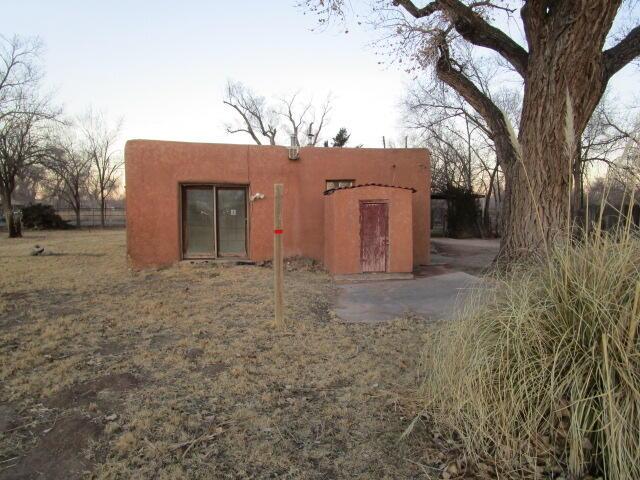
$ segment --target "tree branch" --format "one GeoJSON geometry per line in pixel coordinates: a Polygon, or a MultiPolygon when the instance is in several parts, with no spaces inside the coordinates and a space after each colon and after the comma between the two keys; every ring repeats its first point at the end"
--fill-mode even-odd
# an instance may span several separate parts
{"type": "Polygon", "coordinates": [[[603,52],[603,59],[605,67],[605,75],[607,80],[622,68],[636,58],[640,56],[640,24],[630,31],[625,38],[620,41],[617,45],[603,52]]]}
{"type": "Polygon", "coordinates": [[[470,7],[458,0],[435,0],[420,9],[410,0],[394,0],[395,4],[402,6],[407,12],[416,18],[428,17],[439,10],[449,15],[456,31],[466,40],[478,46],[485,47],[495,51],[507,60],[522,77],[526,76],[528,57],[528,52],[504,32],[490,24],[470,7]]]}
{"type": "Polygon", "coordinates": [[[438,78],[451,87],[463,97],[485,120],[492,134],[491,138],[493,139],[498,156],[505,161],[513,161],[517,158],[514,145],[513,145],[507,124],[507,120],[504,114],[493,102],[489,97],[485,94],[468,78],[460,71],[453,67],[449,58],[448,46],[443,43],[440,48],[441,54],[436,66],[438,78]]]}
{"type": "Polygon", "coordinates": [[[238,114],[242,117],[248,129],[239,129],[232,131],[228,126],[226,130],[230,133],[234,133],[242,131],[249,133],[250,135],[256,143],[256,144],[261,145],[260,141],[253,130],[253,129],[249,120],[242,110],[236,105],[228,101],[223,100],[223,104],[225,104],[236,110],[238,114]]]}
{"type": "Polygon", "coordinates": [[[403,7],[407,12],[416,18],[422,18],[430,15],[440,9],[440,6],[438,0],[434,0],[422,8],[418,8],[411,0],[395,0],[393,5],[399,5],[403,7]]]}

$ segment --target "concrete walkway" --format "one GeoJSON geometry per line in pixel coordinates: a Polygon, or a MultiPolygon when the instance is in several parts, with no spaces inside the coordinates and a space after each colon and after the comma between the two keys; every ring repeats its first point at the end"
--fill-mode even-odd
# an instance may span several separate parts
{"type": "Polygon", "coordinates": [[[454,309],[457,297],[466,293],[469,289],[480,282],[479,278],[463,272],[456,271],[448,273],[409,280],[385,280],[376,282],[354,283],[339,285],[339,290],[335,313],[339,318],[346,322],[363,323],[376,323],[390,320],[401,317],[407,313],[413,313],[431,319],[445,318],[451,315],[454,309]]]}
{"type": "Polygon", "coordinates": [[[445,265],[449,268],[458,271],[463,271],[474,275],[481,274],[488,267],[489,267],[499,251],[499,239],[462,239],[440,238],[433,238],[431,241],[432,252],[431,253],[431,263],[445,265]]]}
{"type": "Polygon", "coordinates": [[[338,286],[339,291],[335,311],[336,315],[345,322],[378,323],[400,317],[407,313],[414,313],[430,319],[449,318],[454,310],[458,298],[468,292],[470,288],[479,286],[482,280],[475,275],[482,274],[490,265],[498,252],[499,240],[467,239],[433,238],[432,243],[431,265],[422,267],[415,272],[418,278],[411,280],[399,280],[363,281],[372,279],[361,276],[343,280],[338,286]]]}

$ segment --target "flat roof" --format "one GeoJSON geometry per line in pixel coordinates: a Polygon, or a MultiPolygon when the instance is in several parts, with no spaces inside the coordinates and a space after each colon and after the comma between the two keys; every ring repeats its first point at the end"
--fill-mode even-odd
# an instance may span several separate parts
{"type": "Polygon", "coordinates": [[[350,186],[326,190],[323,195],[329,195],[341,190],[347,190],[356,188],[367,187],[375,187],[392,188],[410,190],[413,194],[417,191],[411,187],[407,187],[392,185],[376,183],[367,183],[365,184],[361,184],[350,186]]]}

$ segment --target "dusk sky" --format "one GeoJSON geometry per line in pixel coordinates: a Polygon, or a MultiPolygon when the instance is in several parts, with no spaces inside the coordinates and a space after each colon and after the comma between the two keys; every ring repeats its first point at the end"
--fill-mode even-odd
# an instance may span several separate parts
{"type": "MultiPolygon", "coordinates": [[[[113,119],[124,117],[121,144],[128,138],[145,138],[213,142],[251,143],[248,136],[226,134],[223,124],[234,117],[221,101],[226,79],[240,80],[264,95],[283,95],[299,90],[321,101],[330,90],[335,98],[329,134],[344,126],[352,132],[352,145],[381,146],[381,136],[399,138],[401,134],[398,104],[410,76],[394,66],[383,66],[370,43],[376,36],[373,32],[351,26],[348,35],[336,28],[312,33],[316,21],[296,6],[297,0],[228,2],[218,1],[113,1],[105,2],[72,0],[5,2],[0,20],[0,32],[4,35],[40,36],[44,44],[43,60],[46,71],[45,85],[69,114],[80,114],[89,106],[104,111],[113,119]]],[[[631,66],[624,69],[613,81],[614,92],[626,102],[638,102],[634,95],[638,82],[638,67],[631,66]]]]}

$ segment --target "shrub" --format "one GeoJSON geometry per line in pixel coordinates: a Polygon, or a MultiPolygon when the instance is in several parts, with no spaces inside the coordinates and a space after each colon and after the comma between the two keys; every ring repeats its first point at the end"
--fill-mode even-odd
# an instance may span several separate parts
{"type": "Polygon", "coordinates": [[[436,424],[458,434],[471,461],[490,458],[508,476],[546,478],[564,471],[575,477],[596,473],[610,479],[630,480],[640,478],[640,342],[637,334],[640,311],[640,238],[628,231],[614,235],[598,232],[572,244],[556,246],[540,264],[513,270],[490,280],[464,303],[454,321],[442,325],[427,342],[424,359],[425,377],[421,390],[426,412],[436,424]]]}
{"type": "Polygon", "coordinates": [[[476,197],[474,195],[472,190],[470,189],[448,185],[443,192],[447,197],[447,236],[454,238],[463,238],[476,237],[480,236],[479,225],[479,211],[476,197]]]}
{"type": "Polygon", "coordinates": [[[25,228],[36,229],[65,229],[70,228],[69,223],[61,218],[58,214],[55,213],[55,209],[52,206],[39,203],[22,208],[22,223],[25,228]]]}

